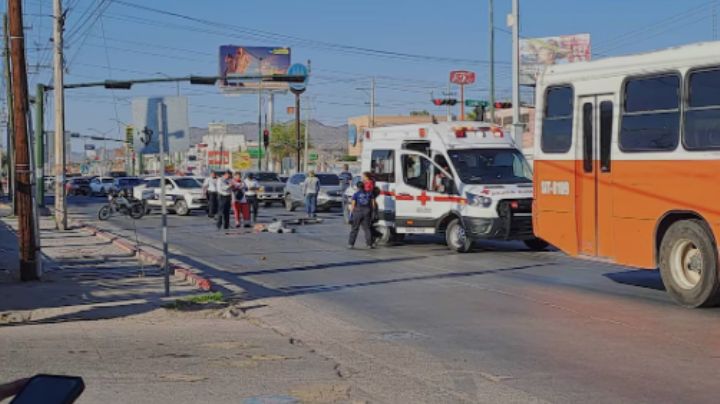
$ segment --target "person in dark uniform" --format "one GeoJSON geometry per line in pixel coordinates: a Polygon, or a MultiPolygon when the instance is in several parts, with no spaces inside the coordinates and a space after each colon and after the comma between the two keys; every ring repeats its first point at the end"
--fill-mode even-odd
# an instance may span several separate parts
{"type": "Polygon", "coordinates": [[[351,219],[352,227],[349,237],[348,248],[353,248],[360,229],[362,227],[367,248],[374,248],[371,226],[373,211],[373,198],[372,191],[365,191],[362,183],[357,184],[358,191],[353,195],[351,205],[351,219]]]}
{"type": "Polygon", "coordinates": [[[218,231],[222,228],[229,229],[231,202],[232,183],[231,178],[231,171],[226,171],[221,178],[217,179],[217,188],[218,208],[216,224],[218,231]]]}

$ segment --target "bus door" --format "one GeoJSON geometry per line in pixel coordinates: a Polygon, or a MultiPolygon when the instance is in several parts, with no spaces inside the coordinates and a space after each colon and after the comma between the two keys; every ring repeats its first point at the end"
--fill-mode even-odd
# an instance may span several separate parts
{"type": "Polygon", "coordinates": [[[579,252],[584,255],[606,257],[612,257],[612,200],[612,193],[610,172],[611,168],[611,148],[613,128],[614,103],[611,95],[579,96],[579,118],[578,143],[575,174],[576,194],[576,217],[579,252]]]}

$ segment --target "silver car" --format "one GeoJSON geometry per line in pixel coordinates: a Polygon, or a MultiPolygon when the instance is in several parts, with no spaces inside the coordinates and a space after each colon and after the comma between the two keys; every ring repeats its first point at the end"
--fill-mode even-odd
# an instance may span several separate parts
{"type": "MultiPolygon", "coordinates": [[[[342,194],[343,190],[338,175],[333,173],[316,173],[320,183],[320,189],[317,200],[317,207],[318,211],[328,211],[333,207],[341,207],[343,200],[342,194]]],[[[302,173],[291,175],[285,187],[285,206],[288,211],[293,211],[299,207],[304,206],[305,202],[305,197],[303,191],[303,184],[306,178],[306,174],[302,173]]]]}

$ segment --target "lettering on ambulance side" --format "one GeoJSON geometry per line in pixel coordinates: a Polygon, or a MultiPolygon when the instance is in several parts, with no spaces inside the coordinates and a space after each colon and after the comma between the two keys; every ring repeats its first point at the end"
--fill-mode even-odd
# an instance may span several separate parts
{"type": "Polygon", "coordinates": [[[541,194],[550,195],[556,195],[565,196],[570,195],[570,185],[568,181],[541,181],[541,194]]]}

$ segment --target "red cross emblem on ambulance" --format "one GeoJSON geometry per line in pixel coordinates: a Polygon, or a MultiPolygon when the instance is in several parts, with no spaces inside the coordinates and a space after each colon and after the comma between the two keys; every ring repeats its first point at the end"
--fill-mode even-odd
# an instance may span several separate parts
{"type": "Polygon", "coordinates": [[[426,203],[432,198],[427,195],[426,191],[423,190],[420,196],[417,196],[416,199],[420,201],[422,206],[426,206],[426,203]]]}

